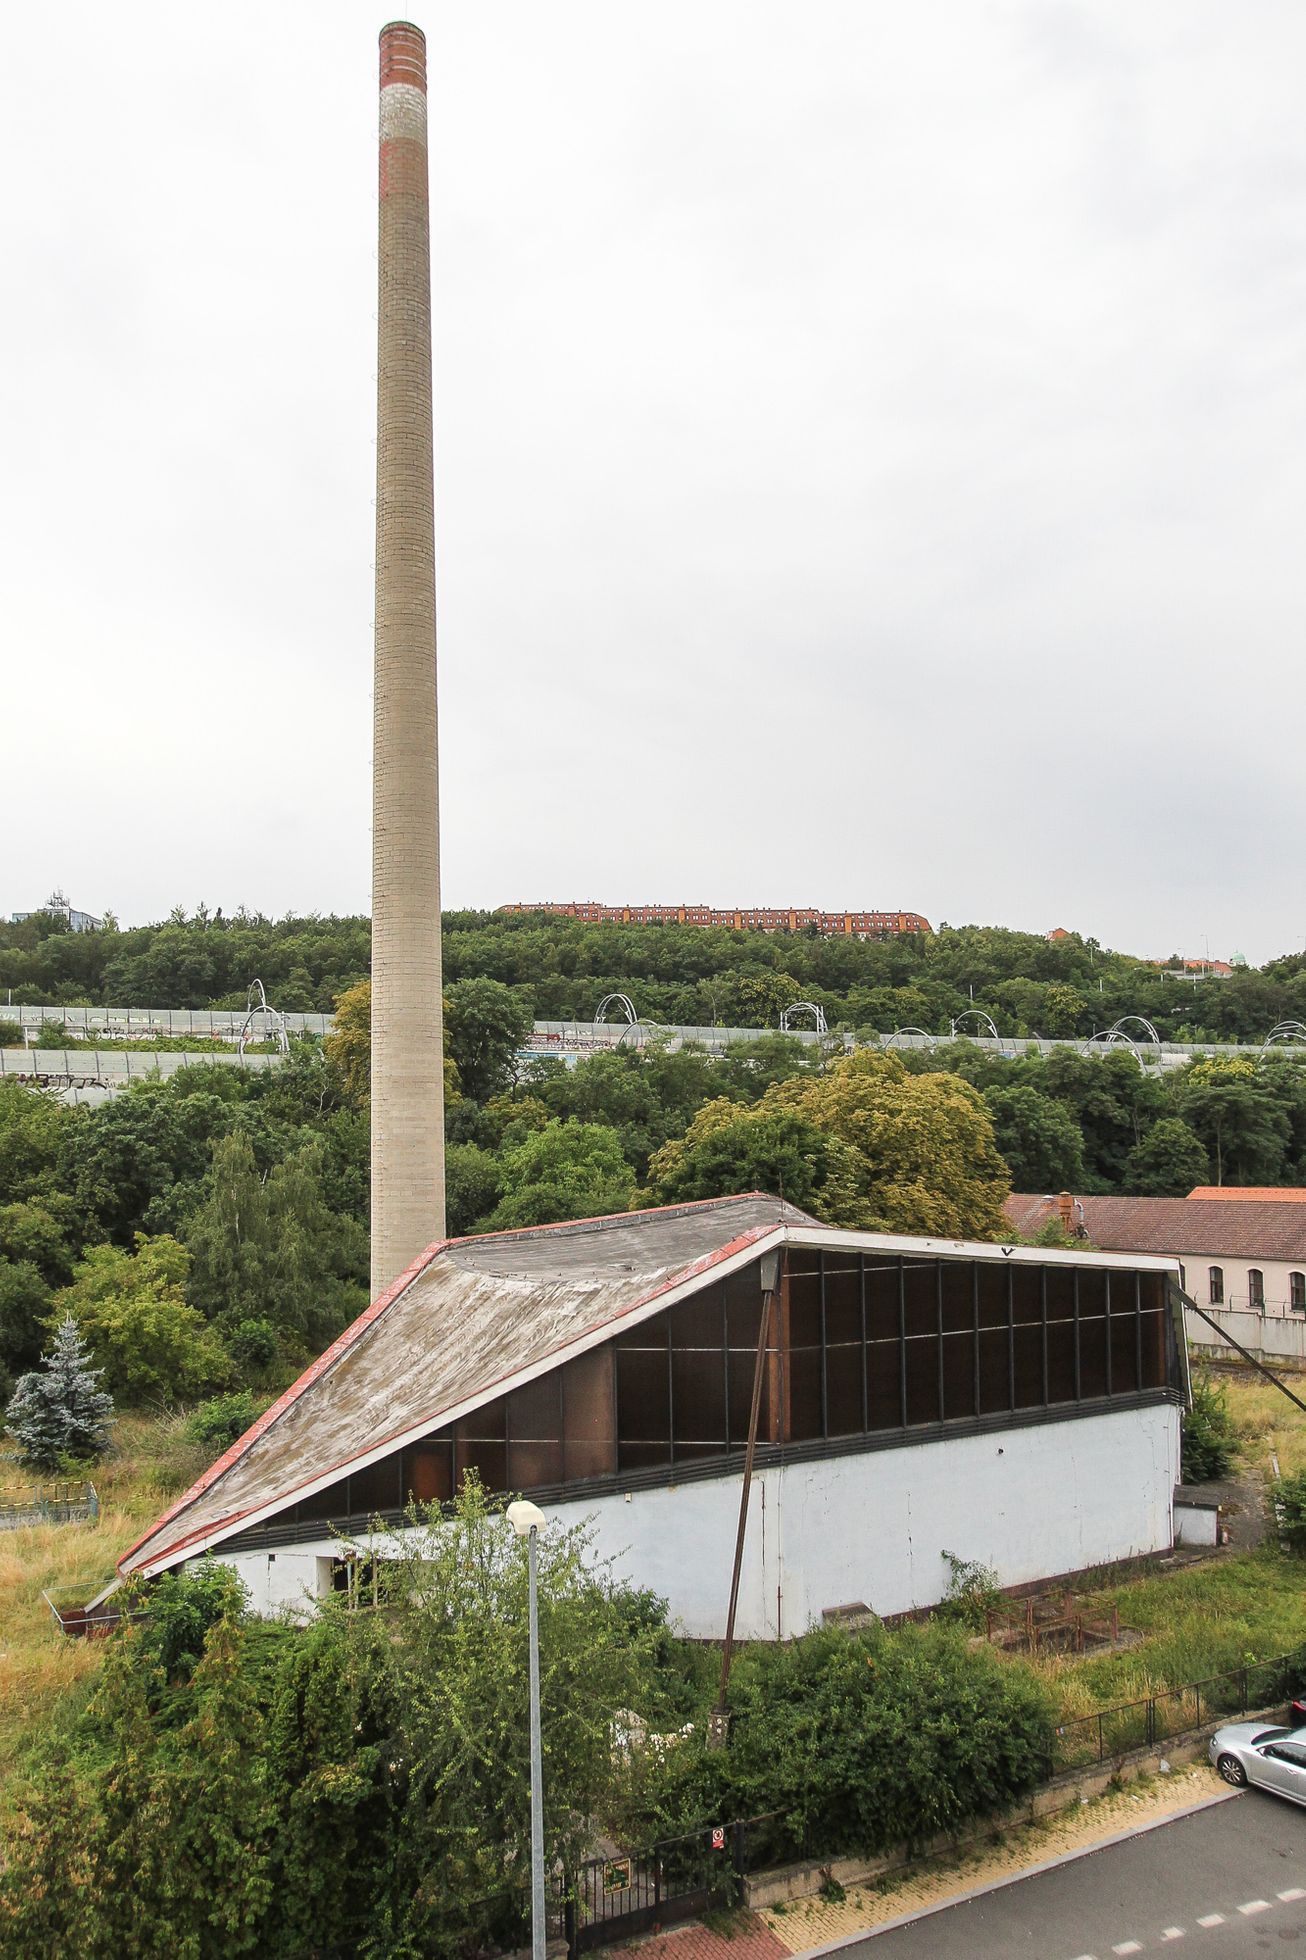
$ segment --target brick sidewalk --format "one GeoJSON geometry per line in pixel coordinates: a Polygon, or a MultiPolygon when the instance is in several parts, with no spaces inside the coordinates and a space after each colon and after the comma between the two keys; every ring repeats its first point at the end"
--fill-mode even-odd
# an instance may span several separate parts
{"type": "Polygon", "coordinates": [[[640,1960],[785,1960],[959,1898],[976,1889],[1016,1877],[1029,1870],[1191,1808],[1225,1789],[1215,1772],[1204,1765],[1191,1765],[1168,1776],[1118,1789],[1037,1823],[1011,1830],[947,1862],[936,1860],[884,1876],[877,1886],[851,1886],[841,1901],[813,1898],[755,1912],[730,1914],[712,1927],[696,1923],[628,1945],[640,1960]]]}

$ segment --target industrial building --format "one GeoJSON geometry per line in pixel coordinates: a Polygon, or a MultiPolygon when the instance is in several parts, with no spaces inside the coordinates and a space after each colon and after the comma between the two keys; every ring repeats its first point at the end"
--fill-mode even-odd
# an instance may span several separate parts
{"type": "Polygon", "coordinates": [[[1186,1373],[1174,1260],[890,1237],[827,1228],[777,1198],[752,1195],[432,1245],[120,1561],[120,1575],[154,1576],[211,1553],[235,1567],[259,1611],[302,1610],[339,1583],[360,1537],[382,1557],[390,1534],[414,1528],[405,1506],[446,1502],[470,1471],[494,1494],[528,1492],[554,1519],[592,1521],[598,1550],[624,1579],[662,1594],[689,1635],[717,1638],[724,1630],[758,1346],[765,1345],[756,1456],[737,1625],[744,1638],[789,1638],[849,1604],[891,1615],[938,1602],[949,1586],[948,1554],[989,1565],[1008,1586],[1171,1547],[1186,1373]]]}
{"type": "Polygon", "coordinates": [[[1032,1238],[1053,1221],[1093,1246],[1125,1253],[1169,1256],[1176,1262],[1182,1287],[1206,1316],[1187,1312],[1189,1344],[1217,1355],[1233,1353],[1239,1344],[1265,1362],[1306,1365],[1306,1190],[1200,1186],[1184,1197],[1094,1196],[1012,1194],[1004,1208],[1016,1232],[1032,1238]]]}

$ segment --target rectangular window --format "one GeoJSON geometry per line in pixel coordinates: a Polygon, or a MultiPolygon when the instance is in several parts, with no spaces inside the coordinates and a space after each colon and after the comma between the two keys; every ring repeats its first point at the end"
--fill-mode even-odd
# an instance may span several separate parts
{"type": "Polygon", "coordinates": [[[1261,1269],[1251,1268],[1248,1273],[1248,1283],[1249,1305],[1252,1311],[1264,1312],[1264,1277],[1261,1269]]]}
{"type": "Polygon", "coordinates": [[[610,1346],[597,1348],[565,1365],[562,1371],[564,1477],[569,1483],[612,1473],[616,1470],[614,1353],[610,1346]]]}
{"type": "Polygon", "coordinates": [[[1306,1312],[1306,1273],[1294,1271],[1289,1273],[1289,1304],[1292,1311],[1306,1312]]]}
{"type": "Polygon", "coordinates": [[[1111,1389],[1108,1360],[1106,1313],[1107,1275],[1102,1269],[1080,1269],[1078,1276],[1080,1323],[1080,1398],[1091,1399],[1105,1396],[1111,1389]]]}
{"type": "Polygon", "coordinates": [[[1210,1266],[1208,1275],[1209,1295],[1209,1305],[1221,1305],[1224,1301],[1224,1280],[1223,1269],[1219,1266],[1210,1266]]]}

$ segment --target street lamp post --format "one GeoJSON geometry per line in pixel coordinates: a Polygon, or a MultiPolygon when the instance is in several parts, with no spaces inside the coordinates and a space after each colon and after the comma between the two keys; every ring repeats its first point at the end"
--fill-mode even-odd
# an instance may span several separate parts
{"type": "Polygon", "coordinates": [[[545,1960],[546,1946],[542,1788],[542,1747],[541,1742],[537,1588],[537,1541],[539,1529],[546,1523],[545,1515],[536,1504],[521,1499],[507,1506],[506,1515],[518,1537],[527,1539],[529,1584],[529,1688],[530,1710],[532,1911],[532,1960],[545,1960]]]}

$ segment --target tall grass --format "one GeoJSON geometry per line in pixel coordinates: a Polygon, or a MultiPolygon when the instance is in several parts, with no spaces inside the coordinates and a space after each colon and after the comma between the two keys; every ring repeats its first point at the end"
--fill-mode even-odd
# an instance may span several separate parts
{"type": "MultiPolygon", "coordinates": [[[[59,1631],[42,1593],[90,1598],[112,1579],[117,1559],[205,1464],[208,1453],[187,1441],[181,1416],[123,1417],[115,1426],[115,1449],[91,1474],[102,1504],[98,1523],[31,1526],[0,1533],[0,1804],[15,1765],[66,1693],[97,1670],[103,1653],[99,1641],[68,1638],[59,1631]]],[[[16,1487],[33,1481],[11,1455],[0,1452],[0,1483],[16,1487]]]]}
{"type": "MultiPolygon", "coordinates": [[[[1117,1605],[1121,1622],[1144,1635],[1140,1643],[1116,1653],[1083,1657],[1051,1656],[1028,1663],[1056,1690],[1067,1720],[1115,1703],[1140,1699],[1295,1650],[1306,1641],[1306,1559],[1281,1556],[1273,1539],[1260,1549],[1117,1582],[1114,1573],[1103,1573],[1093,1590],[1080,1596],[1081,1609],[1091,1618],[1101,1618],[1117,1605]]],[[[1246,1371],[1227,1375],[1230,1408],[1240,1433],[1239,1473],[1255,1486],[1270,1480],[1272,1449],[1284,1472],[1306,1467],[1306,1417],[1270,1384],[1246,1371]]]]}

